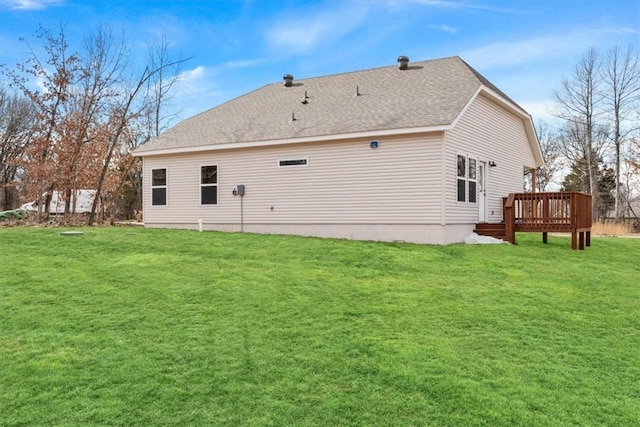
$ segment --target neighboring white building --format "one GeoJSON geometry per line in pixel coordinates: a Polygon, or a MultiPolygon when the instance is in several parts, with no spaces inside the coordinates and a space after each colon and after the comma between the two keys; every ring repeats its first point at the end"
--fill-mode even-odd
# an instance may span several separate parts
{"type": "MultiPolygon", "coordinates": [[[[94,199],[95,199],[96,190],[88,189],[84,189],[73,191],[71,196],[73,201],[73,205],[70,210],[71,213],[90,213],[94,199]]],[[[60,191],[54,191],[52,194],[49,209],[50,214],[64,214],[65,212],[66,203],[64,199],[64,192],[60,191]]],[[[38,201],[32,201],[21,206],[22,209],[32,212],[38,212],[38,201]]],[[[44,194],[42,198],[44,200],[44,194]]]]}
{"type": "Polygon", "coordinates": [[[502,199],[510,193],[523,191],[523,168],[533,169],[544,163],[530,115],[457,56],[408,64],[400,57],[400,65],[299,80],[285,74],[285,84],[273,83],[188,119],[136,150],[134,154],[143,158],[143,214],[146,227],[186,228],[214,230],[305,235],[356,239],[444,244],[463,241],[477,223],[502,221],[502,199]]]}

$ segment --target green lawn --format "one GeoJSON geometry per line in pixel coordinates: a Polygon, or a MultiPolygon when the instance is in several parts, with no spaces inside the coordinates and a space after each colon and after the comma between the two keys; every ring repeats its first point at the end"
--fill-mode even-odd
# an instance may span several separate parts
{"type": "Polygon", "coordinates": [[[45,228],[0,228],[0,425],[130,426],[135,425],[242,425],[263,426],[416,425],[453,426],[638,425],[640,418],[640,239],[596,238],[586,251],[571,251],[569,238],[551,236],[545,246],[538,235],[518,235],[519,245],[472,245],[434,246],[243,234],[122,228],[85,228],[83,236],[61,237],[59,229],[45,228]]]}

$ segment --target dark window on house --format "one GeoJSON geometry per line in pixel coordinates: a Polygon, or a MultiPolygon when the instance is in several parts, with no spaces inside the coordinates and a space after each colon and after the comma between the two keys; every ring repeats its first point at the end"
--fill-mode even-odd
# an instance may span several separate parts
{"type": "Polygon", "coordinates": [[[201,205],[216,205],[218,200],[218,183],[217,166],[201,166],[201,205]]]}
{"type": "Polygon", "coordinates": [[[472,203],[477,203],[477,185],[475,181],[469,181],[469,202],[472,203]]]}
{"type": "Polygon", "coordinates": [[[468,161],[469,166],[468,181],[468,201],[471,203],[477,203],[477,166],[476,159],[469,158],[468,161]]]}
{"type": "Polygon", "coordinates": [[[477,203],[477,160],[463,155],[457,155],[457,201],[462,202],[477,203]]]}
{"type": "Polygon", "coordinates": [[[167,204],[167,168],[162,168],[160,169],[152,169],[152,181],[151,185],[152,195],[152,206],[161,206],[167,204]]]}
{"type": "Polygon", "coordinates": [[[461,155],[457,155],[457,202],[466,202],[466,175],[467,171],[466,162],[466,157],[461,155]]]}
{"type": "Polygon", "coordinates": [[[296,166],[307,166],[308,164],[308,160],[309,159],[306,158],[302,159],[297,159],[279,160],[279,167],[296,166]]]}

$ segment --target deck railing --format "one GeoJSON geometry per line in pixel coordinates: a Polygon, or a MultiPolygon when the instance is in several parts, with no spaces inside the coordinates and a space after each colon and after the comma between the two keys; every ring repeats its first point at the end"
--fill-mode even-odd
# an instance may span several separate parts
{"type": "Polygon", "coordinates": [[[544,241],[546,242],[548,232],[572,232],[572,247],[576,250],[578,235],[580,239],[580,250],[584,247],[585,232],[588,246],[590,245],[590,229],[592,224],[591,209],[592,200],[591,195],[575,192],[552,192],[548,193],[511,193],[504,201],[503,217],[505,222],[507,239],[515,244],[515,232],[542,232],[544,241]]]}

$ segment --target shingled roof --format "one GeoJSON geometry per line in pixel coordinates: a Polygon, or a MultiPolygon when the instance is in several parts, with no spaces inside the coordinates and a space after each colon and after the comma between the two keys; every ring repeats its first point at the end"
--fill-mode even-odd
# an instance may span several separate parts
{"type": "Polygon", "coordinates": [[[481,87],[491,91],[524,117],[529,115],[458,56],[412,63],[405,71],[393,66],[292,81],[291,87],[285,87],[281,82],[267,85],[183,121],[136,150],[135,155],[159,154],[163,152],[196,151],[227,144],[242,145],[264,141],[283,141],[325,139],[335,136],[351,136],[375,132],[392,133],[406,133],[411,130],[444,129],[451,126],[481,87]]]}

